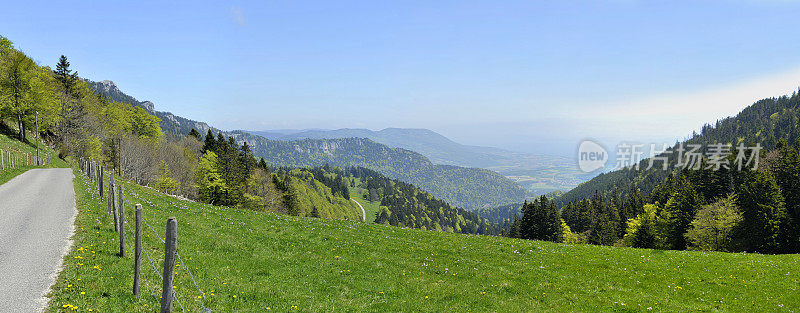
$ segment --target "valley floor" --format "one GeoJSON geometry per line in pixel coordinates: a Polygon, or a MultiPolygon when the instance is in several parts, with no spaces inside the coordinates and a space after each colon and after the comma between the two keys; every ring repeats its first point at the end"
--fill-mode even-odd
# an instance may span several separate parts
{"type": "MultiPolygon", "coordinates": [[[[174,215],[178,221],[178,250],[203,293],[199,292],[183,268],[176,269],[176,293],[187,312],[201,311],[202,305],[216,312],[286,311],[449,312],[576,312],[617,311],[646,312],[729,311],[748,312],[800,311],[800,255],[761,255],[648,250],[564,244],[414,230],[369,223],[303,218],[218,207],[179,200],[142,187],[126,184],[126,203],[142,203],[146,220],[163,237],[166,218],[174,215]]],[[[144,282],[141,297],[131,295],[133,258],[118,258],[119,240],[105,205],[84,175],[76,172],[75,186],[79,213],[76,223],[75,243],[52,293],[50,311],[153,312],[158,305],[159,279],[146,258],[143,265],[144,282]]],[[[145,228],[147,235],[144,246],[160,272],[164,246],[152,231],[145,228]]],[[[132,209],[126,208],[126,215],[133,216],[132,209]]]]}

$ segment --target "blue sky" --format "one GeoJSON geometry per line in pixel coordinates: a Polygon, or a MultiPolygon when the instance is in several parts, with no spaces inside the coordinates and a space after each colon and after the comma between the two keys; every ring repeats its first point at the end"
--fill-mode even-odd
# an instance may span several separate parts
{"type": "Polygon", "coordinates": [[[611,144],[618,140],[675,141],[703,124],[732,114],[758,99],[793,92],[800,84],[800,3],[793,1],[615,1],[306,1],[177,2],[173,1],[95,2],[70,1],[61,4],[17,1],[5,4],[0,32],[41,64],[52,65],[65,53],[82,76],[94,80],[113,79],[125,93],[156,103],[156,108],[230,129],[419,127],[432,129],[465,144],[496,145],[508,149],[549,154],[570,154],[582,138],[597,138],[611,144]]]}

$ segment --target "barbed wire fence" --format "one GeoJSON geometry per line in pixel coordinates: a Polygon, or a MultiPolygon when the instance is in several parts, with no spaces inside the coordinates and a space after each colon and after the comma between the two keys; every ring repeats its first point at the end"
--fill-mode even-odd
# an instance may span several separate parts
{"type": "MultiPolygon", "coordinates": [[[[127,205],[130,202],[124,200],[125,194],[121,189],[119,192],[121,199],[116,199],[116,191],[113,170],[108,185],[108,202],[109,208],[108,213],[113,215],[115,226],[119,232],[126,234],[130,232],[133,239],[137,232],[133,230],[122,212],[126,211],[127,205]]],[[[104,196],[104,191],[105,169],[99,164],[91,159],[79,159],[79,168],[90,180],[97,187],[101,200],[104,196]]],[[[203,312],[212,312],[205,304],[207,300],[205,292],[201,289],[193,273],[176,248],[174,253],[178,261],[178,266],[182,267],[200,296],[196,297],[199,303],[203,312]]],[[[157,263],[147,250],[140,246],[140,250],[144,254],[150,264],[150,268],[163,283],[165,278],[158,269],[157,263]]],[[[162,244],[167,245],[167,241],[163,239],[142,213],[140,216],[141,220],[162,244]]],[[[183,313],[187,311],[181,299],[181,292],[172,285],[172,297],[178,305],[183,313]]],[[[164,312],[164,299],[157,296],[158,291],[158,287],[152,287],[149,293],[155,301],[162,303],[162,312],[164,312]]],[[[124,251],[129,250],[130,243],[124,239],[125,235],[122,235],[120,256],[124,257],[124,251]]],[[[144,286],[157,286],[155,282],[150,282],[145,274],[151,271],[143,271],[140,276],[144,281],[144,286]]],[[[165,266],[165,273],[170,273],[174,278],[174,267],[168,270],[165,266]]],[[[144,240],[142,240],[142,246],[144,246],[144,240]]],[[[182,297],[185,301],[188,298],[182,297]]],[[[141,257],[136,254],[135,257],[141,257]]]]}

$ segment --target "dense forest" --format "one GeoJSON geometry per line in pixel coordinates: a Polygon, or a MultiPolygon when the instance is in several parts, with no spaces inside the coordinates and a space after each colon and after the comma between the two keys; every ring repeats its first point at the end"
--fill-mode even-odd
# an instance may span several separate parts
{"type": "MultiPolygon", "coordinates": [[[[791,96],[785,96],[760,100],[744,109],[735,116],[716,121],[713,125],[709,124],[704,125],[699,133],[695,133],[685,142],[677,143],[670,149],[674,151],[681,143],[685,146],[693,144],[699,144],[705,147],[715,143],[731,143],[734,147],[740,144],[750,145],[758,143],[767,151],[772,150],[777,142],[782,139],[789,143],[793,143],[800,139],[800,126],[798,126],[798,116],[800,116],[800,99],[796,92],[791,96]]],[[[601,174],[569,191],[557,199],[557,203],[561,208],[568,203],[592,197],[597,190],[603,193],[609,193],[616,189],[622,191],[628,191],[634,185],[645,194],[650,194],[658,184],[669,176],[670,172],[660,169],[661,161],[654,162],[654,168],[647,169],[651,161],[647,159],[640,162],[638,168],[628,168],[601,174]]],[[[659,156],[668,157],[669,168],[673,169],[678,160],[676,153],[670,153],[659,156]]]]}
{"type": "MultiPolygon", "coordinates": [[[[473,212],[493,223],[504,225],[502,228],[507,230],[510,222],[516,213],[518,216],[522,214],[523,203],[515,203],[506,205],[488,208],[483,208],[475,210],[473,212]]],[[[558,198],[565,193],[561,191],[551,191],[543,196],[551,200],[558,198]]]]}
{"type": "MultiPolygon", "coordinates": [[[[645,169],[653,158],[640,162],[641,169],[631,168],[601,175],[559,198],[556,204],[565,203],[561,209],[561,218],[578,241],[594,244],[682,250],[686,249],[772,253],[800,253],[800,201],[797,183],[800,179],[800,124],[800,96],[796,92],[791,96],[760,100],[737,115],[717,122],[714,126],[706,125],[701,132],[685,142],[677,144],[675,150],[695,144],[704,147],[695,165],[688,166],[690,155],[666,154],[657,155],[667,165],[668,171],[659,166],[649,170],[645,169]],[[728,152],[716,158],[708,157],[710,148],[721,145],[728,147],[728,152]],[[751,150],[750,155],[740,155],[737,148],[740,144],[746,147],[762,147],[751,150]],[[741,156],[746,156],[749,166],[737,167],[741,156]]],[[[514,226],[522,224],[514,220],[510,236],[520,233],[514,226]]]]}
{"type": "Polygon", "coordinates": [[[238,142],[249,142],[255,156],[264,158],[269,166],[276,167],[313,167],[328,164],[339,167],[359,166],[372,169],[390,178],[410,183],[455,206],[462,207],[468,210],[520,202],[525,198],[526,192],[522,187],[503,176],[489,170],[445,165],[436,165],[420,154],[407,150],[388,147],[363,138],[325,139],[308,139],[290,142],[270,140],[244,132],[231,132],[238,142]]]}
{"type": "Polygon", "coordinates": [[[397,180],[387,178],[375,171],[361,167],[348,167],[347,172],[352,178],[356,178],[362,188],[366,189],[371,200],[380,200],[382,209],[375,218],[376,223],[415,228],[461,233],[482,234],[495,234],[500,233],[494,224],[472,212],[459,208],[453,207],[446,202],[437,198],[413,185],[397,180]]]}
{"type": "MultiPolygon", "coordinates": [[[[365,220],[383,224],[405,227],[449,232],[479,234],[499,234],[499,228],[493,223],[473,213],[460,208],[453,207],[446,202],[437,198],[413,185],[397,180],[388,178],[373,170],[362,167],[352,167],[342,168],[326,165],[301,170],[313,175],[316,180],[332,190],[335,194],[349,198],[349,187],[365,189],[364,201],[379,202],[381,210],[374,216],[367,216],[365,220]]],[[[300,169],[276,169],[276,173],[291,172],[300,169]]]]}

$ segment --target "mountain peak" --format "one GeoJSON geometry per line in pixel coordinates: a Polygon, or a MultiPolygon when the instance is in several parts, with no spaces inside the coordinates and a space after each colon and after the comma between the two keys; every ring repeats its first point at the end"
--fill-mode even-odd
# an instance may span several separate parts
{"type": "Polygon", "coordinates": [[[120,92],[117,86],[113,81],[109,80],[104,80],[97,83],[98,87],[102,88],[104,91],[108,92],[112,92],[117,91],[115,92],[120,92]]]}
{"type": "Polygon", "coordinates": [[[145,109],[150,112],[154,112],[154,103],[153,103],[150,101],[145,101],[140,103],[140,105],[145,109]]]}

